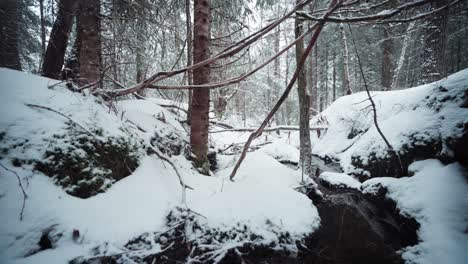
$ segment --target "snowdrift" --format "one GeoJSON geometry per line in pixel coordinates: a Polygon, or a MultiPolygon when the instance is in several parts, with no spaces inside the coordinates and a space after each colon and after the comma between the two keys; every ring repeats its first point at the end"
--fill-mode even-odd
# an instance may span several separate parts
{"type": "Polygon", "coordinates": [[[235,162],[235,156],[221,157],[223,168],[210,177],[200,175],[184,155],[188,138],[186,130],[179,121],[180,117],[174,112],[160,106],[161,100],[126,100],[111,104],[88,94],[69,91],[66,84],[33,75],[0,68],[0,126],[1,142],[0,207],[0,263],[64,263],[112,254],[123,255],[133,259],[150,254],[157,254],[172,244],[167,238],[168,230],[175,229],[173,224],[185,223],[184,232],[194,249],[208,253],[203,256],[213,260],[223,257],[229,249],[244,245],[255,246],[266,246],[291,252],[297,251],[296,243],[319,227],[320,221],[316,208],[306,196],[293,189],[300,182],[300,173],[288,169],[263,152],[248,155],[234,184],[228,180],[228,174],[235,162]],[[174,162],[184,181],[194,190],[187,190],[186,204],[182,203],[182,191],[173,168],[153,154],[158,151],[174,162]],[[126,168],[125,173],[114,179],[116,172],[100,166],[100,159],[114,153],[110,160],[126,168]],[[84,183],[95,191],[84,196],[74,193],[74,187],[84,183]],[[17,181],[23,184],[27,196],[22,214],[23,195],[17,181]],[[150,246],[135,244],[130,241],[142,241],[151,236],[150,246]],[[203,245],[216,238],[217,244],[207,250],[203,245]],[[78,179],[72,184],[63,184],[66,180],[74,177],[78,179]],[[126,158],[131,158],[134,166],[129,166],[126,158]],[[70,170],[64,170],[75,164],[82,164],[70,170]],[[42,171],[36,166],[43,162],[42,171]],[[55,169],[47,176],[50,166],[55,169]],[[65,165],[62,157],[69,157],[65,165]]]}
{"type": "MultiPolygon", "coordinates": [[[[447,162],[458,160],[467,163],[466,146],[468,130],[468,70],[463,70],[444,79],[433,83],[403,90],[383,92],[370,92],[376,104],[378,122],[382,131],[394,149],[398,151],[404,166],[408,167],[413,161],[436,157],[447,162]]],[[[371,177],[393,176],[397,174],[394,168],[399,167],[391,159],[386,145],[374,126],[372,110],[366,92],[359,92],[352,95],[340,97],[321,114],[329,123],[329,130],[313,146],[313,153],[322,157],[327,157],[340,163],[344,172],[358,176],[362,180],[371,177]]]]}

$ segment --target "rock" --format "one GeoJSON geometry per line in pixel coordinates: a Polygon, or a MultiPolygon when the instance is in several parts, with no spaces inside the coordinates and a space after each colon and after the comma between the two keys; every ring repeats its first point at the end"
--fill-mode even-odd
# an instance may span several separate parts
{"type": "Polygon", "coordinates": [[[468,123],[465,123],[464,125],[462,137],[456,141],[454,148],[454,153],[455,159],[459,162],[466,168],[468,168],[468,123]]]}

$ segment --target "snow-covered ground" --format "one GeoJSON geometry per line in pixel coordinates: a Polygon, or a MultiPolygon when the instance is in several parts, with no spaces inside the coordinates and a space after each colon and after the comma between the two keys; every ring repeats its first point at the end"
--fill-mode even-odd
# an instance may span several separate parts
{"type": "MultiPolygon", "coordinates": [[[[29,144],[24,151],[8,151],[2,155],[1,164],[18,174],[27,194],[23,220],[19,220],[22,204],[22,194],[15,174],[0,167],[0,214],[2,218],[0,226],[0,263],[64,263],[78,256],[89,256],[93,248],[109,241],[109,252],[118,253],[124,251],[123,247],[127,241],[145,232],[156,232],[166,229],[166,216],[178,206],[186,206],[200,215],[199,223],[204,229],[226,231],[245,225],[250,233],[260,237],[255,243],[267,245],[273,244],[295,250],[295,243],[318,228],[320,221],[317,210],[308,197],[292,189],[300,182],[300,173],[286,168],[270,156],[268,151],[249,154],[233,183],[227,178],[236,160],[236,156],[220,157],[220,171],[209,178],[196,172],[182,154],[170,157],[187,184],[194,190],[187,190],[186,205],[181,203],[182,193],[177,176],[171,166],[154,156],[142,156],[139,167],[129,176],[115,183],[105,192],[87,199],[80,199],[69,195],[48,177],[32,169],[32,165],[13,166],[12,158],[42,159],[48,146],[44,139],[52,138],[54,134],[67,132],[67,118],[49,110],[33,108],[25,104],[33,104],[51,108],[67,116],[87,130],[97,127],[102,128],[102,137],[113,135],[132,136],[147,144],[156,133],[161,137],[176,134],[181,141],[189,139],[183,127],[178,121],[179,117],[167,109],[158,105],[158,100],[129,100],[117,102],[117,114],[102,102],[91,96],[70,91],[62,84],[49,88],[55,81],[33,75],[0,68],[0,130],[3,134],[2,147],[9,147],[16,141],[28,139],[29,144]],[[30,255],[36,250],[42,233],[48,229],[53,230],[50,235],[56,235],[53,248],[30,255]],[[81,236],[78,241],[73,241],[72,234],[74,229],[79,230],[81,236]],[[286,233],[290,236],[289,245],[279,238],[286,233]]],[[[240,241],[220,241],[228,245],[240,241]]]]}

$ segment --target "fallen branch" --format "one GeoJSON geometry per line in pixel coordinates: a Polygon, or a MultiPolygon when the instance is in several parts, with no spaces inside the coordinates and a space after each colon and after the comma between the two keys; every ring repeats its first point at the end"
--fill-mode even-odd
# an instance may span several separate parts
{"type": "MultiPolygon", "coordinates": [[[[290,126],[277,126],[279,127],[274,127],[263,129],[263,132],[274,132],[283,130],[288,131],[298,131],[300,127],[290,126]]],[[[209,131],[209,133],[215,134],[213,133],[233,132],[252,132],[258,129],[254,128],[231,128],[233,129],[229,129],[219,130],[209,131]]],[[[320,130],[324,130],[328,128],[328,126],[314,126],[309,128],[311,131],[320,130]]]]}
{"type": "MultiPolygon", "coordinates": [[[[296,67],[296,69],[290,81],[282,95],[277,102],[273,108],[264,120],[260,127],[250,135],[248,140],[245,145],[243,151],[240,156],[238,161],[234,167],[230,175],[230,179],[232,182],[235,175],[246,155],[250,145],[254,139],[260,136],[265,128],[267,126],[271,119],[288,96],[296,81],[298,77],[299,73],[302,69],[306,60],[317,40],[325,24],[325,20],[323,19],[316,23],[317,27],[305,51],[296,67]]],[[[343,2],[342,0],[332,0],[327,12],[323,16],[323,18],[326,18],[332,14],[343,2]]]]}
{"type": "Polygon", "coordinates": [[[9,172],[14,174],[16,177],[18,181],[18,183],[23,195],[23,200],[22,207],[20,213],[20,221],[24,220],[23,219],[25,204],[26,199],[28,198],[27,193],[26,193],[21,180],[18,174],[14,171],[8,168],[2,164],[0,162],[0,167],[1,167],[5,170],[9,172]]]}
{"type": "Polygon", "coordinates": [[[81,125],[80,124],[64,114],[58,111],[48,107],[33,104],[29,104],[27,103],[24,105],[34,108],[38,108],[47,110],[53,112],[62,116],[66,118],[74,124],[81,128],[84,131],[89,135],[97,139],[99,138],[90,131],[81,125]]]}
{"type": "Polygon", "coordinates": [[[193,188],[188,185],[186,185],[182,178],[182,177],[174,164],[170,159],[166,157],[155,148],[152,146],[147,146],[151,148],[151,149],[157,157],[164,161],[165,161],[171,165],[175,172],[179,180],[179,182],[182,188],[182,204],[184,204],[187,209],[188,207],[186,201],[186,189],[190,189],[193,190],[193,188]]]}
{"type": "Polygon", "coordinates": [[[159,104],[158,104],[159,106],[167,108],[172,108],[183,111],[183,112],[187,113],[187,110],[183,108],[176,105],[159,104]]]}

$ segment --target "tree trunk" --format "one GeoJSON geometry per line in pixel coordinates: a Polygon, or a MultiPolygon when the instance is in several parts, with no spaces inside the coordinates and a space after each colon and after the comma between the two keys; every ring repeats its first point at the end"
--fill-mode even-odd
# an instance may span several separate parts
{"type": "Polygon", "coordinates": [[[332,58],[333,63],[332,76],[332,101],[334,102],[336,99],[336,71],[335,54],[333,54],[333,60],[332,58]]]}
{"type": "Polygon", "coordinates": [[[399,58],[395,69],[393,75],[391,87],[390,89],[394,89],[396,88],[398,83],[398,79],[406,57],[406,52],[409,44],[410,38],[412,35],[410,31],[412,31],[414,27],[415,23],[413,20],[408,26],[406,30],[406,34],[404,38],[399,58]]]}
{"type": "MultiPolygon", "coordinates": [[[[187,55],[187,67],[191,66],[192,64],[192,58],[193,54],[192,47],[193,43],[192,30],[192,26],[190,8],[190,0],[185,0],[185,7],[186,21],[187,55]]],[[[192,90],[188,88],[188,106],[187,117],[188,125],[190,125],[192,108],[192,90]]],[[[192,85],[193,83],[193,73],[190,69],[187,73],[187,81],[188,85],[192,85]]]]}
{"type": "Polygon", "coordinates": [[[78,2],[74,0],[61,0],[59,4],[59,9],[49,39],[42,67],[42,75],[49,78],[56,79],[60,79],[66,51],[69,35],[71,31],[73,18],[75,12],[76,6],[78,2]]]}
{"type": "Polygon", "coordinates": [[[17,70],[21,70],[21,63],[19,53],[18,38],[19,24],[20,16],[20,12],[18,4],[19,0],[0,0],[0,8],[1,12],[0,19],[0,67],[4,67],[17,70]]]}
{"type": "Polygon", "coordinates": [[[383,33],[382,50],[382,54],[381,77],[381,83],[383,90],[391,90],[392,81],[393,73],[393,57],[394,43],[391,34],[389,25],[385,25],[383,28],[383,33]]]}
{"type": "MultiPolygon", "coordinates": [[[[196,89],[193,91],[191,121],[191,133],[190,138],[191,146],[191,150],[195,157],[195,166],[203,169],[202,172],[207,174],[208,172],[206,164],[210,164],[207,159],[208,143],[209,111],[210,90],[206,88],[201,89],[196,89]]],[[[210,0],[194,0],[194,52],[193,56],[194,64],[208,59],[210,55],[210,33],[211,19],[210,0]]],[[[193,81],[195,85],[204,84],[209,82],[210,70],[209,65],[193,70],[193,81]]]]}
{"type": "Polygon", "coordinates": [[[101,72],[101,49],[100,26],[100,0],[82,0],[80,3],[79,23],[78,28],[81,40],[79,56],[80,68],[80,77],[84,82],[90,83],[99,81],[101,72]]]}
{"type": "Polygon", "coordinates": [[[346,35],[344,27],[344,24],[341,23],[339,27],[340,27],[340,31],[342,39],[343,47],[343,57],[344,75],[343,84],[344,82],[343,88],[344,94],[348,95],[352,93],[351,85],[350,84],[349,63],[349,53],[346,35]]]}
{"type": "MultiPolygon", "coordinates": [[[[306,67],[303,67],[299,73],[297,80],[297,84],[299,101],[299,111],[300,115],[299,117],[300,151],[300,165],[302,166],[302,170],[305,175],[310,176],[312,175],[311,161],[312,157],[311,153],[310,130],[309,124],[310,110],[310,102],[309,97],[307,91],[306,67]]],[[[296,61],[298,65],[304,52],[304,44],[303,39],[296,44],[296,61]]],[[[303,23],[298,16],[295,20],[295,34],[296,38],[302,34],[303,28],[303,23]]],[[[296,4],[300,2],[300,0],[296,0],[296,4]]]]}
{"type": "Polygon", "coordinates": [[[41,38],[41,57],[39,67],[43,66],[41,62],[44,60],[45,57],[46,47],[46,30],[45,26],[44,7],[44,0],[40,0],[39,2],[40,12],[40,20],[41,38]]]}
{"type": "MultiPolygon", "coordinates": [[[[446,63],[444,59],[447,37],[446,31],[448,18],[448,12],[446,8],[445,10],[433,14],[427,22],[426,27],[425,45],[422,57],[423,59],[421,72],[420,83],[427,83],[439,80],[445,76],[445,65],[446,63]]],[[[450,1],[446,0],[434,0],[430,2],[432,10],[445,6],[450,1]]]]}

